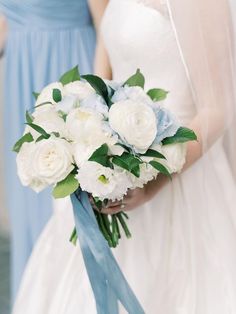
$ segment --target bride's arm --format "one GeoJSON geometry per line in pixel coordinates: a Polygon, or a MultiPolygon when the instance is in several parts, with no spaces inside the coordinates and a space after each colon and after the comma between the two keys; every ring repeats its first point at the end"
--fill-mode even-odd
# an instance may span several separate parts
{"type": "Polygon", "coordinates": [[[5,18],[2,14],[0,17],[0,54],[1,56],[4,49],[5,43],[7,32],[7,23],[5,18]]]}
{"type": "Polygon", "coordinates": [[[112,73],[107,53],[105,48],[104,45],[101,33],[100,27],[103,15],[103,14],[108,3],[108,0],[89,0],[89,4],[94,23],[96,29],[97,35],[97,40],[95,57],[94,66],[94,72],[98,75],[106,79],[111,79],[112,77],[112,73]]]}

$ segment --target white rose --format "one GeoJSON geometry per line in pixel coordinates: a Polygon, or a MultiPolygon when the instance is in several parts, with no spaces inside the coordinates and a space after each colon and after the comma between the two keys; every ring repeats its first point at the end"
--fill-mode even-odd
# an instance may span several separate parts
{"type": "Polygon", "coordinates": [[[43,111],[49,108],[53,105],[57,104],[56,103],[53,99],[53,89],[59,89],[61,92],[63,98],[64,94],[64,89],[62,83],[58,82],[56,82],[50,84],[43,89],[37,99],[35,106],[36,106],[40,105],[46,102],[48,102],[52,103],[52,105],[48,104],[49,105],[43,105],[36,108],[36,111],[43,111]]]}
{"type": "Polygon", "coordinates": [[[32,170],[37,176],[39,178],[43,180],[49,184],[54,184],[61,181],[66,178],[69,173],[74,169],[73,162],[73,158],[71,149],[71,145],[65,140],[58,138],[51,138],[49,139],[38,142],[35,150],[33,155],[32,166],[32,170]]]}
{"type": "Polygon", "coordinates": [[[41,191],[48,186],[48,184],[37,177],[36,174],[32,172],[32,157],[36,147],[34,143],[24,143],[21,148],[20,152],[18,153],[16,158],[17,168],[17,172],[21,182],[23,186],[28,186],[32,188],[37,193],[41,191]]]}
{"type": "Polygon", "coordinates": [[[130,145],[134,146],[134,148],[137,152],[144,153],[150,146],[153,142],[156,136],[157,132],[157,123],[155,114],[151,107],[143,103],[131,101],[132,100],[124,100],[116,103],[112,105],[109,114],[109,122],[112,129],[120,135],[120,137],[130,145]]]}
{"type": "Polygon", "coordinates": [[[178,143],[177,144],[173,144],[165,145],[162,146],[162,153],[166,158],[166,160],[162,159],[159,161],[165,166],[166,166],[170,173],[180,172],[182,169],[186,161],[186,152],[187,148],[186,144],[178,143]]]}
{"type": "Polygon", "coordinates": [[[132,185],[128,176],[125,171],[117,171],[103,166],[95,162],[88,161],[79,169],[78,173],[77,178],[80,184],[81,189],[90,193],[95,197],[97,197],[101,200],[108,199],[115,201],[116,200],[121,200],[127,192],[132,185]]]}
{"type": "MultiPolygon", "coordinates": [[[[49,108],[49,109],[44,111],[36,112],[33,114],[34,118],[33,123],[40,126],[41,127],[48,133],[56,132],[60,134],[61,137],[67,137],[67,134],[66,125],[64,121],[53,108],[49,108]]],[[[25,133],[29,132],[33,135],[34,139],[37,139],[40,135],[39,133],[29,126],[28,127],[27,125],[25,133]]]]}
{"type": "Polygon", "coordinates": [[[82,81],[74,81],[64,86],[65,94],[68,95],[76,95],[80,101],[81,100],[86,99],[86,98],[95,93],[95,91],[91,86],[89,83],[82,81]]]}
{"type": "Polygon", "coordinates": [[[37,192],[39,192],[47,186],[54,184],[61,181],[66,178],[69,173],[74,169],[72,156],[70,144],[64,140],[57,138],[51,138],[47,140],[43,140],[37,143],[25,143],[22,147],[17,157],[18,174],[21,180],[23,185],[28,186],[35,190],[37,192]]]}

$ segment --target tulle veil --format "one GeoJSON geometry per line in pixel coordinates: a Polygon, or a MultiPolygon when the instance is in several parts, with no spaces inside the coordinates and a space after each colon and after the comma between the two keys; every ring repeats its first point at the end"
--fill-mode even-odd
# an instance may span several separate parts
{"type": "MultiPolygon", "coordinates": [[[[201,131],[202,149],[206,161],[205,166],[209,168],[210,164],[209,156],[204,153],[209,150],[217,141],[221,141],[221,146],[230,162],[234,183],[236,183],[236,100],[235,59],[236,55],[235,48],[235,34],[233,28],[233,24],[232,13],[229,0],[167,0],[168,9],[182,58],[187,74],[195,102],[196,118],[198,124],[201,131]]],[[[224,178],[218,178],[220,181],[224,178]]]]}

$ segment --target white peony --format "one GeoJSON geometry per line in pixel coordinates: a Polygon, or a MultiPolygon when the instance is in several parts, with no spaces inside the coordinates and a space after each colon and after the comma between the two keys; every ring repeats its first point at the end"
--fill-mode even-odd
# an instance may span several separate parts
{"type": "Polygon", "coordinates": [[[127,192],[132,185],[130,180],[125,171],[117,171],[103,166],[95,162],[88,161],[79,169],[78,173],[77,178],[80,184],[81,189],[90,193],[95,197],[97,197],[101,200],[108,199],[115,201],[116,200],[121,200],[127,192]]]}
{"type": "MultiPolygon", "coordinates": [[[[60,134],[61,137],[67,137],[67,134],[66,125],[64,121],[53,108],[49,108],[48,110],[35,112],[33,115],[34,118],[33,123],[41,127],[48,133],[56,132],[60,134]]],[[[28,127],[27,125],[25,133],[29,132],[33,135],[34,139],[37,139],[40,135],[39,133],[29,126],[28,127]]]]}
{"type": "Polygon", "coordinates": [[[67,114],[74,108],[79,107],[79,101],[76,95],[66,95],[61,101],[57,103],[56,108],[57,111],[61,111],[67,114]]]}
{"type": "Polygon", "coordinates": [[[75,141],[81,141],[86,144],[92,143],[96,143],[96,140],[100,135],[102,131],[102,116],[94,111],[86,108],[76,108],[71,111],[68,115],[66,121],[66,125],[71,139],[75,141]]]}
{"type": "Polygon", "coordinates": [[[186,157],[187,147],[185,143],[178,143],[176,144],[163,145],[162,148],[162,153],[166,158],[166,160],[163,159],[159,161],[165,166],[166,166],[170,173],[180,172],[182,169],[186,161],[186,157]]]}
{"type": "Polygon", "coordinates": [[[95,91],[88,82],[82,81],[75,81],[70,83],[69,83],[64,86],[65,94],[66,95],[75,95],[77,96],[79,100],[83,100],[95,93],[95,91]]]}
{"type": "Polygon", "coordinates": [[[124,100],[116,103],[112,105],[109,114],[109,122],[111,127],[114,131],[118,133],[121,138],[130,145],[134,147],[137,152],[144,153],[150,146],[153,142],[156,136],[157,132],[157,123],[155,114],[151,107],[145,104],[140,102],[136,102],[129,100],[124,100]]]}
{"type": "Polygon", "coordinates": [[[64,88],[62,83],[58,82],[54,82],[45,87],[41,92],[37,99],[35,106],[38,106],[35,111],[42,111],[46,110],[52,106],[53,105],[57,105],[56,104],[56,103],[53,99],[53,89],[59,89],[61,92],[63,98],[64,94],[64,88]],[[48,104],[46,105],[39,106],[44,103],[45,103],[48,102],[52,104],[52,105],[48,104]]]}
{"type": "Polygon", "coordinates": [[[61,181],[66,178],[69,173],[74,169],[73,162],[73,158],[70,144],[66,141],[62,139],[56,138],[49,138],[51,139],[41,141],[37,143],[24,143],[17,157],[18,174],[21,180],[23,185],[29,186],[37,192],[39,192],[47,186],[61,181]]]}

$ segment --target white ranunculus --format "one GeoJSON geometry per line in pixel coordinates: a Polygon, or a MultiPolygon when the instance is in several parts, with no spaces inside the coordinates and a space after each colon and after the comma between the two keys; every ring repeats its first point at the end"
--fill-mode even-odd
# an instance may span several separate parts
{"type": "Polygon", "coordinates": [[[53,99],[53,89],[59,89],[61,92],[63,98],[64,94],[64,88],[61,82],[54,82],[45,87],[41,92],[37,99],[35,106],[41,105],[43,103],[48,102],[52,103],[52,105],[48,104],[49,105],[43,105],[36,108],[36,111],[42,111],[46,110],[51,107],[51,106],[56,104],[56,103],[53,99]]]}
{"type": "Polygon", "coordinates": [[[155,114],[151,107],[143,103],[131,101],[132,100],[126,100],[115,103],[111,107],[109,113],[109,122],[111,127],[114,131],[118,133],[121,138],[130,145],[132,145],[137,152],[144,153],[150,146],[153,142],[156,136],[157,132],[157,123],[155,114]]]}
{"type": "Polygon", "coordinates": [[[163,159],[159,160],[164,166],[166,166],[170,173],[180,172],[182,169],[186,161],[186,155],[187,147],[185,143],[178,143],[176,144],[163,145],[162,148],[162,153],[166,158],[166,160],[163,159]]]}
{"type": "Polygon", "coordinates": [[[83,100],[90,96],[90,95],[95,93],[95,91],[88,82],[80,81],[75,81],[70,83],[69,83],[64,86],[65,94],[68,95],[75,95],[77,96],[79,100],[83,100]]]}
{"type": "MultiPolygon", "coordinates": [[[[52,108],[47,109],[49,110],[35,112],[33,115],[34,119],[33,123],[41,127],[48,133],[56,132],[60,134],[61,137],[67,137],[67,134],[66,125],[63,119],[58,115],[57,111],[52,108]]],[[[33,136],[35,140],[36,139],[41,135],[39,133],[29,126],[26,127],[26,132],[30,132],[33,136]]]]}
{"type": "Polygon", "coordinates": [[[23,185],[28,186],[35,190],[37,192],[39,192],[47,186],[54,184],[61,181],[66,178],[69,173],[74,169],[73,162],[73,158],[70,144],[66,141],[62,139],[56,138],[51,138],[47,140],[43,140],[37,143],[24,143],[17,157],[18,174],[21,180],[23,185]]]}
{"type": "Polygon", "coordinates": [[[71,111],[68,115],[66,121],[66,125],[69,133],[70,139],[74,140],[75,141],[81,141],[88,144],[92,143],[96,143],[97,137],[98,139],[101,135],[102,129],[102,115],[98,114],[94,111],[86,108],[76,108],[71,111]]]}
{"type": "Polygon", "coordinates": [[[90,193],[95,197],[97,197],[102,200],[107,199],[113,200],[113,201],[117,200],[121,200],[128,190],[132,185],[130,180],[125,171],[117,171],[103,166],[95,162],[88,161],[79,169],[78,173],[77,178],[80,184],[81,189],[90,193]]]}

